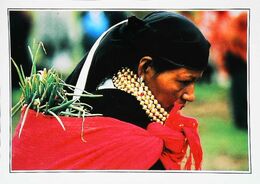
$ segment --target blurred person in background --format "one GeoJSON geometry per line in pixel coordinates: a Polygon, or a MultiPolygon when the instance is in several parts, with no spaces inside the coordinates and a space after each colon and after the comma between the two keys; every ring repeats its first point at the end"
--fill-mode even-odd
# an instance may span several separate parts
{"type": "MultiPolygon", "coordinates": [[[[31,21],[32,27],[29,38],[22,37],[27,40],[31,43],[25,45],[24,50],[26,50],[28,45],[32,46],[34,40],[43,42],[47,53],[46,57],[42,57],[43,61],[38,63],[37,64],[39,69],[45,68],[49,68],[54,67],[61,73],[66,77],[69,73],[71,68],[75,66],[75,61],[83,54],[82,50],[87,51],[90,49],[94,42],[101,34],[103,32],[111,26],[120,21],[126,19],[126,15],[122,12],[112,11],[114,12],[92,11],[80,11],[76,12],[56,11],[45,11],[41,12],[32,12],[31,21]]],[[[28,66],[27,69],[31,69],[28,66]]]]}
{"type": "MultiPolygon", "coordinates": [[[[46,68],[50,68],[54,67],[60,73],[66,76],[69,74],[71,68],[75,67],[75,63],[72,61],[76,58],[74,53],[77,52],[79,56],[82,50],[80,42],[82,38],[82,32],[80,24],[78,20],[78,12],[58,11],[43,11],[39,12],[32,12],[33,16],[32,23],[33,27],[31,31],[30,37],[30,41],[31,45],[35,47],[34,42],[38,43],[39,41],[43,42],[45,48],[47,53],[45,57],[42,57],[42,61],[37,63],[37,68],[40,69],[46,68]]],[[[40,54],[38,57],[41,58],[40,54]]]]}
{"type": "Polygon", "coordinates": [[[230,95],[231,110],[233,114],[233,120],[236,127],[240,129],[247,130],[248,126],[247,117],[247,53],[247,12],[243,11],[236,11],[232,12],[224,11],[214,11],[210,12],[202,12],[198,23],[202,29],[206,34],[211,43],[213,52],[211,52],[210,58],[216,67],[220,84],[226,86],[229,84],[227,81],[230,79],[230,95]]]}
{"type": "Polygon", "coordinates": [[[231,79],[231,96],[233,111],[233,115],[235,124],[238,128],[247,130],[248,126],[247,119],[247,65],[247,13],[241,13],[233,18],[230,24],[230,31],[228,31],[228,35],[229,42],[227,51],[225,55],[225,66],[231,79]]]}

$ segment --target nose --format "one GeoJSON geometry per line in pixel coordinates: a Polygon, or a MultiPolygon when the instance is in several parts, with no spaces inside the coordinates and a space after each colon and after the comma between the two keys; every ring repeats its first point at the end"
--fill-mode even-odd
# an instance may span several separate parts
{"type": "Polygon", "coordinates": [[[185,90],[182,96],[183,100],[190,102],[194,101],[195,99],[195,95],[194,90],[195,92],[195,87],[194,83],[192,84],[191,84],[185,88],[185,90]]]}

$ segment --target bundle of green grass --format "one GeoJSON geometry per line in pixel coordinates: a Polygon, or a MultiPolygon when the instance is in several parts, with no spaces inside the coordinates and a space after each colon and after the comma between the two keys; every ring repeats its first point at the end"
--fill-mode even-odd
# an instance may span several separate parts
{"type": "MultiPolygon", "coordinates": [[[[62,80],[60,75],[52,68],[48,70],[46,68],[41,71],[37,71],[36,66],[37,60],[37,56],[41,47],[46,54],[44,46],[42,42],[40,42],[37,47],[37,48],[33,50],[28,46],[31,57],[32,63],[31,73],[29,77],[25,77],[22,66],[18,66],[13,59],[11,59],[18,73],[19,78],[20,82],[19,83],[22,93],[19,101],[12,109],[12,116],[16,114],[20,109],[24,110],[24,113],[19,134],[20,135],[26,119],[29,109],[35,110],[37,113],[41,113],[54,116],[64,129],[65,131],[65,128],[59,116],[79,117],[83,118],[84,122],[84,117],[100,115],[101,114],[91,114],[92,107],[85,103],[80,102],[79,98],[69,98],[75,94],[69,93],[65,90],[65,86],[73,91],[75,87],[67,84],[62,80]]],[[[82,96],[93,97],[98,97],[101,95],[94,95],[83,90],[82,96]]]]}

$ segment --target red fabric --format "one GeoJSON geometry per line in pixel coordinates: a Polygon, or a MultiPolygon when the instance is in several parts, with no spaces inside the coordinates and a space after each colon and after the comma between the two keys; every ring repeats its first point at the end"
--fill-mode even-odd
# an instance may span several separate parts
{"type": "MultiPolygon", "coordinates": [[[[21,121],[18,125],[13,138],[12,147],[12,170],[64,170],[97,169],[101,170],[106,169],[112,169],[128,170],[132,169],[137,170],[149,169],[160,158],[166,169],[181,169],[181,160],[182,162],[189,144],[190,149],[195,162],[196,169],[200,169],[200,165],[202,157],[202,153],[197,132],[197,122],[191,119],[175,114],[170,116],[169,119],[174,118],[174,121],[167,122],[165,126],[158,123],[150,123],[146,130],[129,123],[120,121],[116,119],[107,117],[89,117],[85,119],[83,130],[84,141],[81,136],[82,130],[82,118],[62,117],[61,118],[66,130],[64,131],[58,122],[54,117],[38,114],[30,109],[20,137],[18,136],[21,125],[21,121]],[[178,125],[185,123],[183,127],[178,125]]],[[[190,166],[185,168],[190,170],[190,166]]],[[[190,161],[187,165],[191,165],[190,161]]]]}

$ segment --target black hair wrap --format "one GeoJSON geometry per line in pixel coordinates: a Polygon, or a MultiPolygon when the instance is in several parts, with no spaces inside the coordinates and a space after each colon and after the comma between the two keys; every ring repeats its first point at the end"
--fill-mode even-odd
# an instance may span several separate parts
{"type": "Polygon", "coordinates": [[[203,70],[207,67],[208,61],[209,52],[210,44],[205,38],[198,28],[188,19],[181,15],[169,12],[155,12],[145,17],[142,21],[134,17],[129,19],[129,30],[126,32],[129,32],[125,38],[141,52],[148,55],[156,57],[162,60],[162,61],[169,62],[177,66],[184,67],[191,69],[198,70],[203,70]],[[136,32],[136,28],[138,28],[136,32]]]}
{"type": "Polygon", "coordinates": [[[210,44],[204,37],[198,28],[189,20],[183,16],[172,12],[154,12],[145,17],[143,20],[133,17],[128,18],[128,21],[115,27],[104,36],[95,52],[90,68],[86,86],[86,90],[92,91],[106,78],[110,77],[122,67],[128,67],[136,71],[140,59],[144,56],[150,56],[161,62],[169,63],[175,66],[188,68],[194,70],[203,70],[207,68],[210,44]]]}

